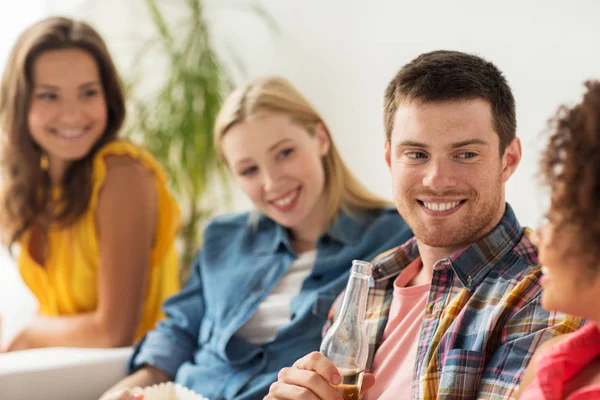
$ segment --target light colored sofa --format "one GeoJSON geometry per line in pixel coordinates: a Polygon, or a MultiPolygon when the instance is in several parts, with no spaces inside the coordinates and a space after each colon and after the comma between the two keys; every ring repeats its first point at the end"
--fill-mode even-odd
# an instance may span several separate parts
{"type": "Polygon", "coordinates": [[[126,375],[127,363],[132,353],[132,348],[103,349],[55,348],[49,348],[9,353],[0,355],[0,400],[98,400],[101,394],[126,375]]]}

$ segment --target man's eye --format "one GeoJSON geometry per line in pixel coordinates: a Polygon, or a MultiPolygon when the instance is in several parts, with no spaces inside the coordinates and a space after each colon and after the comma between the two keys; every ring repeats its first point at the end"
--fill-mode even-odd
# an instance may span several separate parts
{"type": "Polygon", "coordinates": [[[412,152],[407,152],[406,155],[408,158],[415,159],[419,159],[426,158],[427,156],[425,153],[421,152],[414,151],[412,152]]]}
{"type": "Polygon", "coordinates": [[[465,152],[458,154],[458,158],[467,159],[475,158],[477,155],[477,153],[471,152],[465,152]]]}

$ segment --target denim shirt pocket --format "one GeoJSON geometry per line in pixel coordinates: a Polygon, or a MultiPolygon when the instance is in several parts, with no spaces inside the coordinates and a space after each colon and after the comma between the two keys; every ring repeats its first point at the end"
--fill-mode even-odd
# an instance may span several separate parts
{"type": "Polygon", "coordinates": [[[440,383],[438,395],[449,394],[459,396],[455,398],[476,398],[482,375],[484,371],[485,361],[484,353],[478,351],[458,349],[454,349],[448,351],[441,363],[440,383]]]}

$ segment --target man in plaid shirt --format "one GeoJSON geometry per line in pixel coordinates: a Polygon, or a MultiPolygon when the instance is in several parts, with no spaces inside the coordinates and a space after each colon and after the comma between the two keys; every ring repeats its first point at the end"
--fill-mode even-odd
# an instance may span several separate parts
{"type": "MultiPolygon", "coordinates": [[[[365,320],[369,329],[370,353],[362,388],[366,399],[505,399],[514,397],[521,376],[536,348],[551,337],[576,330],[582,324],[581,320],[546,311],[541,307],[540,267],[530,231],[520,226],[511,208],[505,201],[505,184],[521,160],[521,144],[516,135],[515,102],[508,84],[500,71],[491,63],[477,56],[453,51],[436,51],[420,55],[402,68],[390,83],[385,94],[385,158],[391,172],[396,207],[414,233],[415,239],[376,258],[365,320]]],[[[340,382],[339,372],[332,363],[316,351],[297,361],[293,367],[282,370],[266,399],[341,399],[332,386],[340,382]]],[[[336,316],[339,298],[329,315],[336,316]]]]}

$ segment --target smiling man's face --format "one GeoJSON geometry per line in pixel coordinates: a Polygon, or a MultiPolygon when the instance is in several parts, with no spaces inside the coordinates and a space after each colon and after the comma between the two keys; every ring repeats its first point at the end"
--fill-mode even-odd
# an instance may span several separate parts
{"type": "Polygon", "coordinates": [[[504,184],[513,173],[520,159],[520,142],[515,138],[507,147],[501,156],[499,149],[499,137],[493,127],[492,109],[486,100],[471,100],[432,102],[427,103],[416,101],[400,104],[396,113],[390,141],[386,143],[386,161],[391,171],[394,200],[398,211],[405,220],[419,241],[431,247],[448,248],[459,248],[470,244],[489,233],[501,219],[505,210],[504,184]]]}

